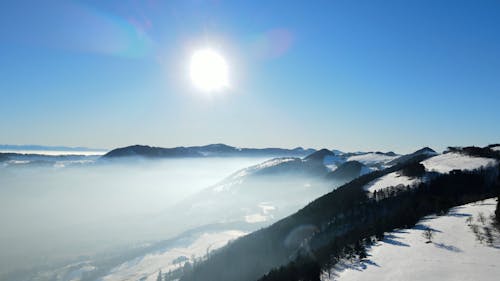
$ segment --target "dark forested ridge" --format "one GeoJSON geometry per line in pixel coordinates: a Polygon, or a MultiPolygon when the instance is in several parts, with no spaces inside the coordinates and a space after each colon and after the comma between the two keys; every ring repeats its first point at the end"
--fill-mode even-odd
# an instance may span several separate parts
{"type": "Polygon", "coordinates": [[[203,157],[263,157],[278,157],[287,156],[304,157],[316,151],[313,149],[306,149],[299,147],[293,149],[271,148],[239,148],[222,144],[211,144],[204,146],[178,147],[170,148],[155,147],[144,145],[135,145],[114,149],[110,151],[103,156],[103,159],[108,159],[126,157],[162,158],[180,158],[203,157]]]}
{"type": "Polygon", "coordinates": [[[2,153],[0,153],[0,162],[5,161],[6,161],[10,158],[6,157],[8,156],[2,153]]]}

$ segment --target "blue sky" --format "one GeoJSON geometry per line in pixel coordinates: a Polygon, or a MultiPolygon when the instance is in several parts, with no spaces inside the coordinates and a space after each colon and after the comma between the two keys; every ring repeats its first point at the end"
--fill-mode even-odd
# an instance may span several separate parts
{"type": "Polygon", "coordinates": [[[221,142],[237,146],[262,147],[266,146],[332,148],[347,150],[393,150],[404,153],[426,145],[440,150],[449,145],[483,145],[500,141],[500,1],[429,0],[385,1],[129,1],[20,1],[0,2],[0,119],[1,143],[83,146],[109,148],[139,143],[162,146],[198,145],[221,142]],[[188,66],[191,53],[207,45],[225,57],[229,64],[231,88],[219,94],[208,95],[197,91],[189,80],[188,66]]]}

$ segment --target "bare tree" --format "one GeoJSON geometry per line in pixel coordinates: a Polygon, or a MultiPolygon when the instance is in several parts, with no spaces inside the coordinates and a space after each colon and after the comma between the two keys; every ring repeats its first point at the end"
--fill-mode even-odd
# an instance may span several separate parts
{"type": "Polygon", "coordinates": [[[423,237],[427,240],[426,243],[432,243],[432,238],[434,237],[434,233],[432,229],[428,227],[424,230],[423,235],[423,237]]]}
{"type": "Polygon", "coordinates": [[[477,220],[482,224],[484,225],[486,221],[486,219],[483,213],[481,211],[480,213],[479,211],[477,220]]]}
{"type": "Polygon", "coordinates": [[[468,216],[470,217],[467,217],[466,222],[468,226],[471,226],[472,222],[472,216],[468,216]]]}
{"type": "Polygon", "coordinates": [[[492,246],[494,241],[493,235],[490,228],[488,227],[484,227],[485,237],[486,235],[486,241],[489,246],[492,246]]]}

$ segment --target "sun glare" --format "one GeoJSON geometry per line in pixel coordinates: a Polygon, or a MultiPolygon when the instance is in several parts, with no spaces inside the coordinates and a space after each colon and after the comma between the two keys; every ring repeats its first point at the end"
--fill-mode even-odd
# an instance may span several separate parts
{"type": "Polygon", "coordinates": [[[202,49],[193,53],[190,63],[190,77],[195,87],[204,92],[214,92],[221,91],[229,86],[228,65],[223,57],[218,53],[211,49],[202,49]]]}

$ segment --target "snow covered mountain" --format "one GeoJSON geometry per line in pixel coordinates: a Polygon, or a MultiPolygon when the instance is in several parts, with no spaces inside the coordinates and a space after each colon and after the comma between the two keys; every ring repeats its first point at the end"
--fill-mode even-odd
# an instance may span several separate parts
{"type": "MultiPolygon", "coordinates": [[[[498,162],[500,156],[493,153],[491,149],[479,148],[458,148],[446,153],[438,155],[426,148],[390,167],[377,169],[402,156],[377,155],[379,164],[373,164],[374,154],[349,155],[372,165],[373,171],[355,179],[329,193],[318,198],[297,212],[275,223],[269,227],[240,238],[191,271],[185,274],[181,280],[204,280],[208,279],[227,280],[289,280],[292,276],[298,280],[316,280],[332,264],[340,264],[339,261],[349,255],[356,257],[360,255],[365,244],[365,238],[376,237],[399,245],[393,234],[383,235],[388,231],[403,227],[419,226],[418,221],[429,214],[436,213],[442,214],[452,207],[495,196],[500,185],[498,162]]],[[[447,244],[445,239],[437,246],[454,250],[458,246],[447,244]]],[[[381,280],[395,280],[389,274],[381,280]]],[[[395,279],[406,279],[404,275],[395,279]]],[[[374,280],[370,275],[367,279],[374,280]]]]}
{"type": "Polygon", "coordinates": [[[256,222],[273,221],[292,213],[316,198],[329,192],[339,186],[371,171],[366,165],[356,161],[346,161],[346,157],[325,149],[321,149],[303,158],[291,157],[274,158],[259,164],[237,171],[220,182],[193,196],[182,203],[182,207],[177,207],[188,211],[190,217],[202,217],[209,213],[211,217],[219,217],[222,221],[241,220],[248,222],[256,222]]]}
{"type": "MultiPolygon", "coordinates": [[[[406,186],[415,187],[421,184],[436,185],[435,180],[447,175],[446,180],[467,179],[471,178],[479,182],[484,175],[491,177],[499,161],[487,156],[481,156],[457,149],[440,155],[428,147],[406,155],[399,155],[389,152],[347,153],[322,149],[303,157],[279,157],[239,170],[218,183],[209,187],[166,210],[167,215],[175,214],[175,220],[170,221],[161,215],[153,223],[170,227],[180,220],[187,229],[200,226],[219,225],[209,231],[201,232],[185,241],[181,238],[172,245],[139,255],[134,258],[114,265],[101,275],[101,281],[156,280],[159,270],[174,272],[163,277],[177,280],[195,262],[202,267],[191,276],[181,280],[257,280],[274,267],[281,266],[289,267],[291,261],[309,252],[321,258],[332,236],[339,243],[344,243],[342,232],[353,238],[359,235],[358,229],[366,225],[368,229],[377,229],[379,221],[396,221],[389,211],[376,214],[380,210],[373,206],[370,200],[387,200],[399,194],[407,195],[404,200],[394,199],[394,203],[380,208],[393,208],[397,214],[410,212],[398,205],[400,201],[407,205],[411,192],[406,186]],[[420,169],[421,174],[407,173],[407,168],[420,169]],[[382,197],[373,197],[374,191],[381,191],[382,197]],[[219,278],[218,272],[228,272],[224,278],[219,278]],[[206,253],[220,247],[212,256],[206,253]],[[478,169],[485,170],[484,174],[475,174],[478,169]],[[201,263],[211,256],[208,265],[201,263]],[[224,247],[230,240],[242,237],[224,247]],[[257,267],[241,269],[240,265],[257,267]],[[373,214],[365,217],[363,212],[373,214]]],[[[375,256],[376,248],[401,242],[413,246],[413,241],[421,242],[421,224],[430,225],[422,221],[414,228],[406,231],[417,235],[404,241],[394,238],[403,233],[398,230],[388,235],[369,251],[376,262],[370,258],[363,263],[338,263],[329,278],[341,277],[349,272],[349,268],[368,272],[375,262],[380,265],[388,263],[388,258],[375,256]]],[[[83,276],[97,270],[92,263],[83,263],[62,268],[60,274],[67,280],[83,280],[83,276]]],[[[457,246],[443,236],[439,239],[441,232],[436,235],[435,248],[459,248],[469,254],[469,248],[457,246]]],[[[231,147],[215,145],[204,151],[205,158],[227,149],[231,154],[231,147]]],[[[426,202],[437,196],[422,197],[418,202],[426,202]]],[[[388,280],[383,274],[389,274],[387,269],[376,277],[388,280]]],[[[445,233],[445,227],[429,226],[445,233]]],[[[405,275],[398,275],[398,279],[405,279],[405,275]]],[[[351,279],[355,280],[362,279],[355,275],[351,279]]],[[[264,280],[290,280],[277,278],[264,280]]],[[[435,202],[425,207],[431,209],[435,202]]],[[[459,191],[465,187],[458,185],[459,191]]],[[[428,209],[421,213],[427,215],[428,209]]],[[[452,209],[450,216],[454,218],[452,209]]]]}
{"type": "Polygon", "coordinates": [[[182,208],[192,220],[207,218],[216,218],[220,221],[236,221],[240,220],[252,223],[257,223],[269,221],[274,221],[295,211],[315,198],[332,190],[336,186],[324,176],[329,172],[326,166],[313,158],[303,158],[285,157],[271,159],[260,164],[249,167],[236,172],[214,185],[180,203],[176,208],[182,208]]]}

